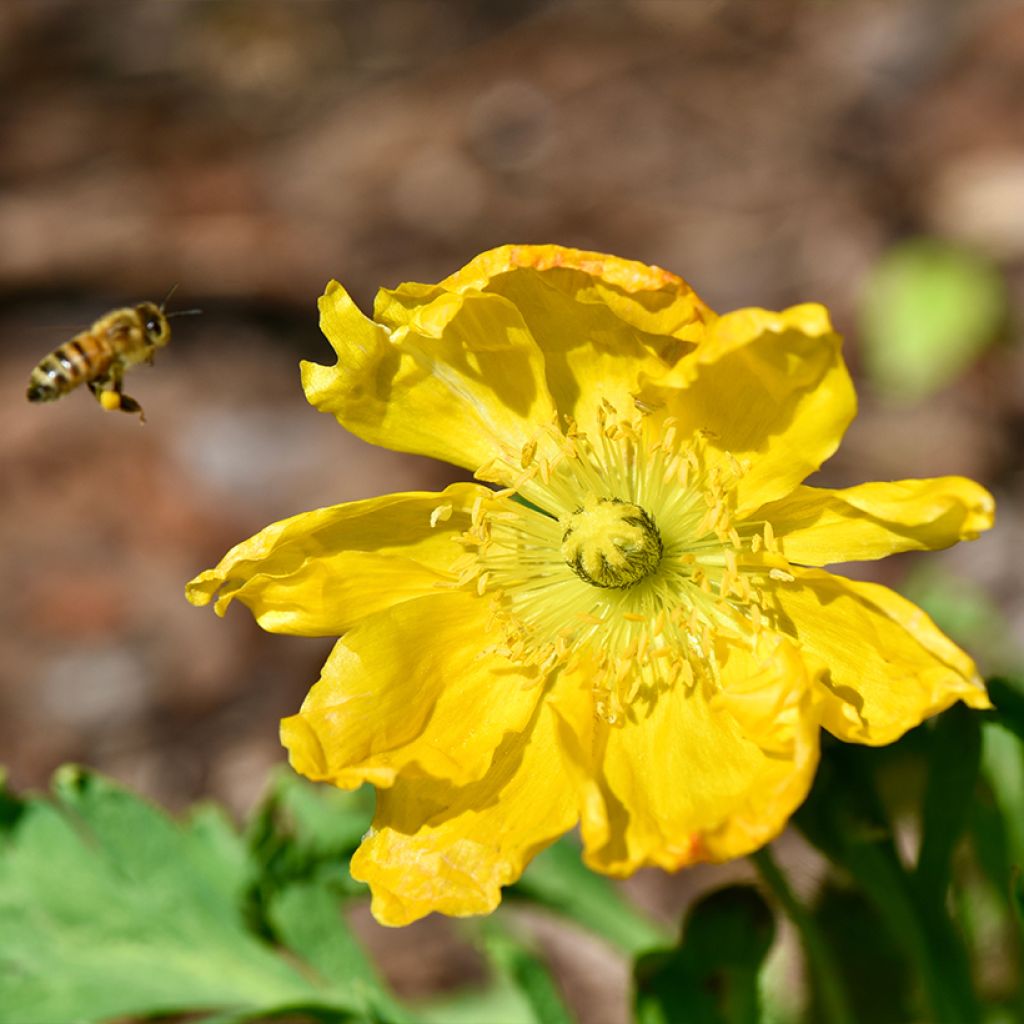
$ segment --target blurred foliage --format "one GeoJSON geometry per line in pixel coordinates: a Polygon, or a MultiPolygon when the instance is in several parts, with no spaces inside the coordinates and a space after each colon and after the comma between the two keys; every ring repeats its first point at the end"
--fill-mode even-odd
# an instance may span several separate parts
{"type": "Polygon", "coordinates": [[[587,869],[581,861],[579,844],[570,836],[537,855],[521,880],[509,889],[509,897],[530,901],[565,915],[628,954],[635,956],[646,950],[664,945],[669,936],[646,917],[637,912],[623,897],[610,880],[587,869]]]}
{"type": "Polygon", "coordinates": [[[636,1020],[641,1024],[672,1024],[681,1020],[693,1024],[751,1024],[761,1019],[758,985],[759,972],[776,935],[773,913],[757,890],[749,886],[734,886],[711,893],[696,903],[686,918],[681,943],[671,949],[644,954],[635,963],[636,994],[635,999],[636,1020]]]}
{"type": "Polygon", "coordinates": [[[953,382],[997,336],[1008,315],[1007,297],[1003,279],[993,264],[963,248],[932,238],[918,238],[895,245],[872,269],[861,300],[861,332],[866,368],[878,392],[907,401],[927,397],[953,382]]]}
{"type": "Polygon", "coordinates": [[[275,892],[266,909],[278,943],[292,954],[284,958],[247,928],[243,912],[245,890],[257,865],[245,844],[216,809],[199,809],[183,826],[103,777],[66,767],[54,779],[54,800],[28,799],[5,825],[0,853],[0,1021],[16,1024],[105,1021],[130,1015],[206,1010],[221,1011],[216,1020],[243,1019],[289,1011],[307,1011],[324,1019],[400,1021],[405,1018],[379,985],[372,970],[347,931],[330,886],[306,881],[275,892]]]}

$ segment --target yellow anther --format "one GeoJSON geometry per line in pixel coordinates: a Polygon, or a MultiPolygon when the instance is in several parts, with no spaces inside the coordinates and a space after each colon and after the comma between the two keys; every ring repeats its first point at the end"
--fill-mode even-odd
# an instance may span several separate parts
{"type": "Polygon", "coordinates": [[[437,507],[431,512],[430,519],[430,525],[433,529],[440,522],[447,522],[451,517],[453,513],[453,504],[444,504],[437,507]]]}
{"type": "Polygon", "coordinates": [[[649,635],[646,631],[641,633],[638,639],[636,647],[636,658],[642,661],[645,660],[650,641],[649,635]]]}
{"type": "Polygon", "coordinates": [[[665,608],[662,608],[658,613],[654,621],[651,632],[653,637],[658,637],[663,633],[665,626],[667,617],[665,608]]]}
{"type": "Polygon", "coordinates": [[[537,447],[537,440],[531,440],[523,445],[521,452],[520,463],[522,469],[527,469],[532,463],[536,453],[537,447]]]}

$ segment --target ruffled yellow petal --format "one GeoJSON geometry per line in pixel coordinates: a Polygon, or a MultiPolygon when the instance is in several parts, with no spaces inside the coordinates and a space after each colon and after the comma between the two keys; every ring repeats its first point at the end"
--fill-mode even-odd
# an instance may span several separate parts
{"type": "Polygon", "coordinates": [[[408,322],[394,329],[365,318],[339,283],[331,281],[320,300],[321,328],[339,357],[334,367],[302,362],[302,381],[308,400],[321,411],[333,413],[346,428],[371,443],[441,459],[474,470],[500,457],[515,459],[541,426],[555,420],[555,409],[544,380],[544,360],[516,309],[500,297],[478,293],[462,295],[434,290],[432,299],[413,310],[408,322]]]}
{"type": "Polygon", "coordinates": [[[450,780],[462,784],[479,778],[488,771],[495,750],[506,735],[525,728],[543,690],[536,670],[515,665],[505,657],[488,650],[488,602],[464,591],[446,591],[400,604],[363,620],[338,642],[298,714],[282,721],[281,736],[294,769],[312,779],[351,789],[365,782],[384,787],[392,785],[398,775],[450,780]]]}
{"type": "Polygon", "coordinates": [[[452,579],[451,565],[463,552],[454,539],[468,527],[472,504],[484,489],[478,485],[456,483],[440,493],[422,492],[390,495],[304,513],[272,525],[230,550],[215,568],[204,572],[188,583],[185,594],[191,603],[202,606],[215,599],[216,614],[223,615],[232,600],[237,599],[249,608],[262,628],[272,632],[311,636],[339,635],[363,618],[407,600],[436,592],[439,582],[452,579]]]}
{"type": "MultiPolygon", "coordinates": [[[[409,780],[404,774],[391,789],[380,792],[373,827],[351,861],[352,876],[369,884],[373,893],[372,912],[380,924],[402,926],[435,911],[454,916],[489,913],[499,904],[502,887],[516,881],[531,858],[574,825],[577,819],[575,792],[567,771],[559,737],[561,723],[546,700],[538,705],[530,722],[505,738],[484,778],[462,787],[429,780],[409,780]]],[[[589,706],[579,705],[574,715],[590,714],[589,706]]],[[[574,698],[577,704],[590,696],[581,692],[574,698]]],[[[476,709],[468,713],[475,722],[480,715],[476,709]]]]}
{"type": "MultiPolygon", "coordinates": [[[[708,309],[683,279],[661,268],[607,254],[551,244],[533,245],[519,245],[511,244],[494,248],[483,253],[441,282],[442,286],[452,291],[484,290],[498,277],[518,268],[528,268],[539,271],[558,269],[578,270],[627,294],[658,293],[651,297],[637,298],[648,313],[637,312],[636,316],[661,315],[679,298],[707,313],[708,309]]],[[[636,324],[646,330],[654,329],[646,319],[636,324]]],[[[682,322],[676,318],[662,325],[682,322]]],[[[689,314],[684,314],[684,322],[689,323],[689,314]]],[[[657,327],[663,334],[671,332],[657,327]]]]}
{"type": "Polygon", "coordinates": [[[794,582],[778,581],[765,595],[771,599],[770,623],[774,628],[796,639],[805,650],[828,665],[823,706],[823,725],[840,739],[874,745],[888,744],[928,717],[960,700],[974,708],[990,707],[986,692],[971,659],[941,632],[921,609],[882,585],[848,580],[817,569],[793,569],[794,582]]]}
{"type": "Polygon", "coordinates": [[[484,254],[444,281],[440,287],[457,291],[482,290],[503,296],[516,306],[545,358],[547,383],[562,416],[570,416],[584,432],[595,431],[597,413],[606,400],[623,415],[632,415],[641,377],[658,377],[705,338],[706,322],[715,317],[684,280],[659,268],[602,254],[549,245],[545,246],[505,246],[484,254]]]}
{"type": "Polygon", "coordinates": [[[680,437],[701,433],[711,450],[718,450],[725,480],[735,483],[736,511],[741,514],[788,494],[835,451],[857,408],[854,389],[841,355],[841,339],[833,332],[825,308],[808,304],[777,313],[751,308],[727,314],[711,322],[706,340],[660,381],[651,381],[641,392],[641,400],[673,417],[680,437]]]}
{"type": "Polygon", "coordinates": [[[641,866],[652,865],[672,870],[700,861],[725,859],[748,853],[778,834],[809,788],[818,757],[819,701],[809,668],[792,643],[763,636],[756,650],[719,640],[716,646],[720,687],[674,685],[658,693],[634,699],[623,726],[590,730],[576,743],[577,783],[586,792],[581,819],[586,861],[592,868],[615,875],[628,875],[641,866]]]}
{"type": "Polygon", "coordinates": [[[495,460],[515,467],[523,449],[570,416],[584,430],[594,428],[602,402],[608,401],[623,414],[632,414],[641,376],[657,377],[695,347],[713,315],[683,280],[662,270],[619,258],[554,246],[506,246],[485,254],[438,285],[410,284],[378,292],[372,321],[361,314],[339,284],[331,282],[320,302],[322,328],[340,358],[334,367],[303,363],[303,381],[308,399],[322,411],[333,412],[348,429],[374,443],[440,458],[482,473],[487,478],[508,482],[509,473],[494,470],[495,460]]]}
{"type": "Polygon", "coordinates": [[[792,562],[815,566],[846,561],[877,559],[900,551],[945,548],[959,541],[975,539],[994,524],[994,500],[983,487],[964,477],[946,477],[933,479],[870,483],[842,490],[830,490],[801,486],[788,497],[763,507],[754,517],[771,522],[782,553],[792,562]]]}

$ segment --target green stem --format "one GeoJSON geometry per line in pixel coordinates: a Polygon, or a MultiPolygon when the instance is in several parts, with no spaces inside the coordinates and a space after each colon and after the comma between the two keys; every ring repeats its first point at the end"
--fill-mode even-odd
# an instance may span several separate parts
{"type": "Polygon", "coordinates": [[[751,859],[757,868],[763,881],[774,895],[800,934],[805,955],[821,1001],[826,1020],[831,1024],[856,1024],[856,1019],[847,998],[847,994],[830,946],[814,918],[793,892],[767,846],[751,855],[751,859]]]}

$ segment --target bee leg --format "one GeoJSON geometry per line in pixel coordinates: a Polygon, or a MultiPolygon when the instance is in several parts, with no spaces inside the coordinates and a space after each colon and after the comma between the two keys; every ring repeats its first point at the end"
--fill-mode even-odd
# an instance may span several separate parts
{"type": "Polygon", "coordinates": [[[137,413],[140,419],[140,423],[145,423],[146,419],[141,405],[135,400],[128,396],[118,393],[119,401],[119,408],[123,411],[129,413],[137,413]]]}
{"type": "Polygon", "coordinates": [[[120,374],[111,373],[89,383],[89,388],[106,411],[118,410],[128,413],[139,413],[141,423],[146,421],[141,405],[135,400],[121,393],[122,381],[120,374]]]}

